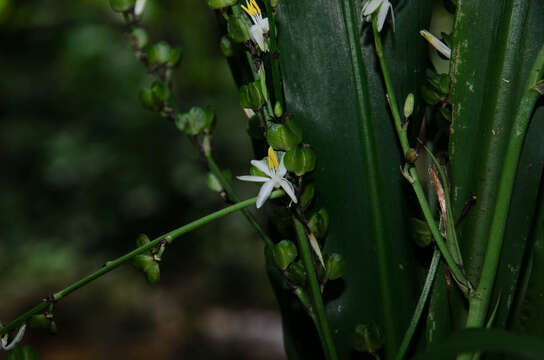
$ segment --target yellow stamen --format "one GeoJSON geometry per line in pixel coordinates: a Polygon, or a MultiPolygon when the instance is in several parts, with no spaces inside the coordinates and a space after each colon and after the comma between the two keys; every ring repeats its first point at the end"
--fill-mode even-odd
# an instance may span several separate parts
{"type": "Polygon", "coordinates": [[[261,10],[255,0],[246,0],[246,6],[242,5],[241,6],[243,10],[251,16],[254,16],[258,14],[261,14],[261,10]]]}
{"type": "Polygon", "coordinates": [[[278,170],[279,165],[278,159],[273,148],[271,147],[269,147],[268,152],[268,165],[270,169],[278,170]]]}

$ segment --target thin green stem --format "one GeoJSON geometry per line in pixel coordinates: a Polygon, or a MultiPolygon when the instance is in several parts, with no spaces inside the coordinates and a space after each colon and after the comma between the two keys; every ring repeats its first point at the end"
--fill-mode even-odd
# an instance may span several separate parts
{"type": "Polygon", "coordinates": [[[275,13],[270,3],[270,0],[265,0],[266,11],[267,13],[267,17],[269,20],[269,37],[272,73],[274,93],[274,100],[280,104],[283,109],[283,94],[281,80],[279,59],[279,55],[277,43],[276,27],[275,22],[275,13]]]}
{"type": "MultiPolygon", "coordinates": [[[[170,243],[175,239],[191,231],[234,212],[241,210],[256,203],[257,198],[256,197],[242,201],[203,217],[169,232],[156,238],[147,244],[140,247],[114,260],[108,262],[101,268],[52,295],[52,300],[56,302],[62,299],[71,293],[97,279],[135,257],[145,252],[158,245],[161,241],[166,240],[170,243]]],[[[45,310],[49,304],[48,298],[0,329],[0,336],[22,324],[32,316],[45,310]]],[[[279,190],[272,192],[270,199],[278,198],[285,195],[284,191],[279,190]]]]}
{"type": "Polygon", "coordinates": [[[489,235],[486,253],[479,284],[476,293],[470,300],[466,327],[483,327],[488,312],[494,283],[499,263],[503,240],[515,178],[524,140],[534,107],[540,94],[534,88],[535,84],[541,79],[544,73],[544,47],[543,45],[536,59],[527,82],[526,90],[521,100],[512,128],[505,158],[489,235]]]}
{"type": "Polygon", "coordinates": [[[306,271],[311,294],[313,307],[312,309],[315,313],[321,330],[322,346],[327,360],[337,360],[338,358],[336,351],[335,346],[329,326],[321,293],[319,284],[313,263],[304,225],[295,217],[293,219],[298,242],[299,251],[306,271]]]}
{"type": "MultiPolygon", "coordinates": [[[[470,291],[471,285],[450,253],[448,248],[438,229],[437,225],[432,214],[417,172],[416,167],[412,167],[408,170],[410,177],[410,182],[413,188],[426,221],[437,244],[451,272],[464,289],[470,291]]],[[[403,128],[395,94],[383,52],[383,47],[377,25],[376,17],[374,17],[372,24],[374,36],[376,53],[378,57],[380,64],[387,92],[387,98],[392,113],[397,134],[404,154],[410,149],[406,129],[403,128]]]]}
{"type": "MultiPolygon", "coordinates": [[[[211,153],[209,151],[204,154],[208,163],[208,166],[213,175],[218,179],[221,185],[228,195],[231,200],[235,202],[239,202],[240,200],[229,181],[225,177],[215,162],[211,153]]],[[[242,212],[250,224],[257,232],[264,241],[267,247],[271,249],[274,244],[273,241],[268,236],[262,227],[258,223],[253,215],[250,211],[246,209],[242,209],[242,212]]]]}
{"type": "Polygon", "coordinates": [[[435,248],[427,276],[420,296],[413,315],[396,357],[396,360],[402,360],[405,356],[424,309],[432,284],[434,280],[439,263],[440,257],[440,251],[435,248]]]}
{"type": "MultiPolygon", "coordinates": [[[[245,52],[250,69],[254,79],[254,81],[261,81],[260,76],[255,67],[254,61],[252,56],[250,52],[246,50],[245,52]]],[[[274,113],[271,104],[268,94],[262,94],[264,95],[267,107],[262,109],[263,110],[263,114],[266,120],[266,121],[270,121],[274,113]]]]}

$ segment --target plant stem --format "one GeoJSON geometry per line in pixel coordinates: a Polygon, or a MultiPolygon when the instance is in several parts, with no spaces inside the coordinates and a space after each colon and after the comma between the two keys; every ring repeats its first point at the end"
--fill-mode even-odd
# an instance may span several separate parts
{"type": "MultiPolygon", "coordinates": [[[[426,221],[430,229],[434,239],[452,274],[464,287],[470,291],[471,285],[458,265],[454,260],[446,244],[439,231],[431,211],[418,175],[415,167],[411,167],[408,171],[410,178],[410,182],[413,188],[426,221]]],[[[375,15],[372,24],[374,36],[376,53],[379,60],[387,92],[387,98],[393,117],[396,130],[401,146],[404,155],[410,148],[406,130],[403,128],[394,90],[391,81],[387,65],[385,61],[381,39],[377,26],[376,16],[375,15]]]]}
{"type": "Polygon", "coordinates": [[[544,47],[543,45],[536,59],[528,79],[526,89],[519,106],[512,128],[505,158],[490,230],[485,258],[479,284],[475,295],[471,297],[469,305],[469,313],[467,318],[466,327],[483,327],[489,308],[492,291],[502,250],[503,238],[519,160],[527,130],[535,104],[540,95],[534,88],[535,84],[541,79],[544,73],[544,47]]]}
{"type": "Polygon", "coordinates": [[[326,315],[319,284],[312,260],[312,256],[310,251],[305,229],[303,224],[295,217],[293,217],[294,224],[298,242],[301,257],[306,271],[312,299],[313,307],[313,311],[316,313],[317,321],[321,330],[319,331],[321,336],[323,349],[327,360],[337,360],[338,358],[326,315]]]}
{"type": "MultiPolygon", "coordinates": [[[[250,52],[246,50],[245,53],[255,82],[256,81],[260,81],[260,75],[257,71],[255,67],[255,65],[253,61],[253,58],[250,52]]],[[[265,117],[266,120],[269,121],[271,117],[274,113],[272,107],[268,94],[266,94],[265,99],[267,107],[266,109],[263,109],[263,113],[265,117]]]]}
{"type": "MultiPolygon", "coordinates": [[[[229,182],[225,177],[215,162],[211,153],[211,151],[206,151],[205,156],[210,170],[213,174],[219,181],[221,185],[228,195],[231,200],[235,202],[240,202],[239,198],[229,182]]],[[[268,236],[263,229],[258,223],[252,213],[245,208],[241,210],[243,214],[251,225],[257,232],[264,241],[267,247],[271,248],[274,244],[272,240],[268,236]]]]}
{"type": "Polygon", "coordinates": [[[279,58],[279,54],[277,45],[277,41],[275,21],[275,13],[270,4],[270,0],[265,0],[265,2],[267,17],[269,20],[269,35],[271,62],[273,83],[274,93],[274,100],[280,104],[282,108],[284,108],[283,99],[283,95],[280,72],[279,58]]]}
{"type": "MultiPolygon", "coordinates": [[[[143,253],[158,245],[162,240],[167,240],[169,243],[180,236],[227,215],[255,204],[257,200],[257,196],[235,204],[215,212],[169,232],[156,238],[147,244],[140,247],[114,260],[107,262],[103,267],[70,285],[59,292],[53,294],[50,300],[54,301],[58,301],[80,288],[97,279],[128,261],[134,257],[143,253]]],[[[0,329],[0,336],[22,324],[32,316],[45,310],[49,305],[49,298],[45,300],[0,329]]],[[[280,197],[285,195],[284,191],[278,190],[272,193],[270,197],[272,199],[280,197]]]]}
{"type": "Polygon", "coordinates": [[[419,322],[421,316],[424,308],[439,264],[440,256],[440,251],[435,248],[429,269],[424,285],[409,326],[405,334],[402,342],[396,357],[396,360],[402,360],[405,356],[410,344],[411,340],[419,322]]]}

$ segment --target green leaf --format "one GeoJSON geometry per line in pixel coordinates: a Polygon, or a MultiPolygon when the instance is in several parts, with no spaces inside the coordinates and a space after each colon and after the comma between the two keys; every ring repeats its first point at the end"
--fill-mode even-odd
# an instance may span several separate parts
{"type": "Polygon", "coordinates": [[[542,359],[542,354],[544,354],[544,344],[540,338],[516,335],[506,331],[498,329],[477,329],[476,328],[462,330],[455,333],[444,342],[430,347],[425,353],[413,357],[412,360],[431,360],[439,359],[465,352],[471,352],[486,351],[496,353],[519,356],[523,359],[542,359]]]}
{"type": "MultiPolygon", "coordinates": [[[[404,180],[398,171],[403,158],[388,110],[381,75],[378,71],[370,29],[359,22],[360,3],[350,1],[298,0],[279,3],[277,13],[280,59],[286,103],[285,109],[304,131],[304,141],[314,147],[318,158],[314,174],[316,189],[316,208],[326,207],[330,216],[329,232],[324,242],[326,252],[340,253],[345,259],[345,290],[337,297],[326,304],[340,359],[350,358],[354,346],[346,334],[353,334],[356,324],[375,323],[384,330],[387,356],[393,356],[409,321],[416,299],[416,267],[413,257],[414,246],[409,241],[406,223],[406,199],[403,192],[404,180]]],[[[428,26],[431,6],[429,1],[407,1],[395,9],[397,17],[396,32],[388,25],[384,28],[385,51],[399,99],[403,99],[412,91],[416,96],[416,104],[423,78],[427,46],[417,31],[428,26]]],[[[296,330],[299,326],[286,318],[295,316],[292,303],[282,300],[286,336],[296,337],[285,343],[289,358],[308,358],[318,340],[308,341],[309,336],[317,337],[314,330],[304,331],[296,330]]]]}
{"type": "MultiPolygon", "coordinates": [[[[477,195],[477,202],[461,225],[459,233],[466,273],[471,281],[477,285],[486,251],[489,231],[495,205],[495,199],[512,122],[527,80],[529,71],[538,51],[544,42],[544,34],[540,29],[544,19],[544,2],[537,0],[517,0],[483,1],[459,0],[453,37],[453,53],[451,67],[453,116],[449,149],[454,213],[458,217],[471,193],[477,195]]],[[[506,300],[498,307],[497,326],[505,326],[510,312],[511,299],[514,295],[536,202],[539,180],[544,158],[544,146],[540,138],[544,128],[542,113],[537,111],[533,117],[520,162],[505,235],[500,266],[495,285],[495,299],[500,289],[506,300]]],[[[454,316],[462,324],[464,316],[454,316]]]]}

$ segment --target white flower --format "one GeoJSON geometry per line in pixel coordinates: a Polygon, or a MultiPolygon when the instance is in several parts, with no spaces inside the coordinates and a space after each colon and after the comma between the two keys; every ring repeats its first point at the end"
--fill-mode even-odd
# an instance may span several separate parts
{"type": "Polygon", "coordinates": [[[390,8],[393,25],[393,31],[395,28],[395,19],[394,14],[393,7],[389,0],[366,0],[363,6],[362,10],[362,14],[365,18],[367,22],[372,22],[372,14],[379,10],[377,17],[377,23],[378,31],[382,30],[385,21],[390,8]]]}
{"type": "Polygon", "coordinates": [[[451,55],[451,49],[427,30],[421,30],[420,33],[433,47],[448,59],[450,59],[451,55]]]}
{"type": "Polygon", "coordinates": [[[280,187],[287,193],[294,203],[297,203],[297,199],[294,190],[293,186],[289,181],[284,178],[287,172],[287,170],[284,164],[284,153],[279,151],[279,164],[275,151],[269,146],[268,155],[268,163],[264,160],[253,160],[249,162],[268,177],[258,176],[238,176],[238,180],[253,182],[260,182],[264,183],[259,192],[257,198],[256,207],[260,208],[268,198],[274,188],[278,188],[280,187]]]}
{"type": "Polygon", "coordinates": [[[253,23],[253,24],[250,28],[250,34],[253,41],[258,45],[260,49],[264,52],[268,51],[268,43],[265,39],[265,34],[269,33],[269,23],[267,18],[263,19],[261,11],[255,0],[246,0],[246,6],[241,5],[242,9],[249,15],[253,23]]]}
{"type": "Polygon", "coordinates": [[[143,12],[144,8],[145,8],[146,0],[136,0],[135,6],[134,9],[134,13],[136,16],[140,16],[143,12]]]}
{"type": "Polygon", "coordinates": [[[8,336],[7,334],[0,338],[0,348],[6,351],[8,351],[15,347],[22,339],[24,335],[26,327],[26,324],[23,324],[20,328],[18,332],[12,342],[8,344],[8,336]]]}

